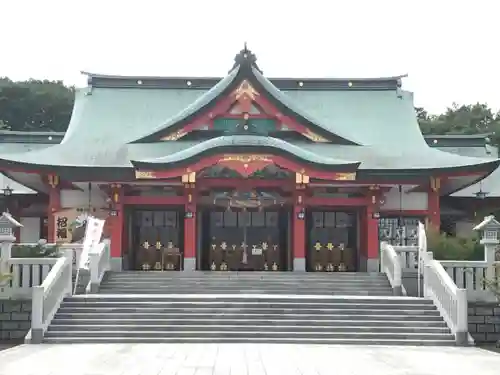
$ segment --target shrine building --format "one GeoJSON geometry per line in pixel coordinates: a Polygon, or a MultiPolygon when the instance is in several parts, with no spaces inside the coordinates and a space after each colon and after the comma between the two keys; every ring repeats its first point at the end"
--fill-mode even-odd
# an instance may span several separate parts
{"type": "Polygon", "coordinates": [[[246,47],[236,55],[232,68],[224,78],[190,77],[137,77],[88,74],[88,86],[78,90],[69,128],[62,138],[0,147],[0,170],[9,178],[38,193],[25,198],[27,207],[15,206],[19,216],[29,216],[22,211],[42,206],[48,223],[39,233],[45,232],[49,242],[77,241],[75,229],[88,213],[106,219],[105,235],[111,239],[112,268],[116,270],[311,271],[379,271],[379,239],[399,235],[390,227],[403,218],[426,221],[427,225],[440,227],[442,200],[477,183],[495,171],[500,161],[496,158],[457,155],[430,146],[419,130],[411,92],[402,89],[402,76],[366,79],[294,78],[267,78],[257,64],[256,56],[246,47]]]}

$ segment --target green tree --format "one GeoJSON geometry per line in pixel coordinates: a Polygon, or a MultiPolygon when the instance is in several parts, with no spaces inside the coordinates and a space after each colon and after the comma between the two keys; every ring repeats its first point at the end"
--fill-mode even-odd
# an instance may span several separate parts
{"type": "Polygon", "coordinates": [[[493,144],[498,145],[500,140],[500,112],[496,113],[485,103],[479,103],[467,105],[459,105],[455,103],[443,113],[438,115],[430,115],[422,108],[416,108],[417,117],[423,134],[471,134],[492,133],[491,139],[493,144]]]}
{"type": "Polygon", "coordinates": [[[0,78],[0,128],[4,130],[23,131],[65,131],[69,123],[72,111],[74,100],[74,87],[65,87],[62,81],[34,80],[32,79],[27,81],[15,82],[7,78],[0,78]]]}

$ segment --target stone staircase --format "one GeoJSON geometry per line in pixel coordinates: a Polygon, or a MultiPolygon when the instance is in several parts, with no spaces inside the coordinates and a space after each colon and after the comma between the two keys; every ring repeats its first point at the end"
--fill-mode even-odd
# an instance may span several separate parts
{"type": "Polygon", "coordinates": [[[202,273],[125,272],[108,274],[102,285],[101,294],[74,296],[65,300],[46,333],[45,343],[91,343],[128,342],[132,343],[179,342],[201,343],[208,342],[324,343],[335,344],[432,345],[454,345],[454,338],[431,301],[417,298],[390,296],[392,291],[384,275],[356,273],[321,274],[291,273],[202,273]]]}

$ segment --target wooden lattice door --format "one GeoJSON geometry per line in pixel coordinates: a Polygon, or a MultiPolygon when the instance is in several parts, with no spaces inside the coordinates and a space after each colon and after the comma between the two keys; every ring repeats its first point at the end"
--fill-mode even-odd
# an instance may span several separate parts
{"type": "Polygon", "coordinates": [[[324,211],[312,211],[308,216],[309,231],[308,248],[308,270],[313,271],[335,272],[356,271],[357,255],[356,242],[356,217],[354,213],[346,212],[324,211]]]}
{"type": "Polygon", "coordinates": [[[155,211],[141,210],[135,212],[133,229],[134,231],[134,269],[141,270],[147,271],[152,270],[180,270],[182,263],[182,226],[181,213],[178,211],[155,211]]]}

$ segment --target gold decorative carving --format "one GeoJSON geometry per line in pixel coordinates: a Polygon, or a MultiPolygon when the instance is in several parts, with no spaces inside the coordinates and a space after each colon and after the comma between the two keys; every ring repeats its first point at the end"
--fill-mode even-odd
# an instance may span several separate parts
{"type": "Polygon", "coordinates": [[[147,263],[143,263],[141,267],[143,271],[149,271],[151,268],[149,264],[147,263]]]}
{"type": "Polygon", "coordinates": [[[226,250],[227,248],[227,243],[224,241],[223,241],[220,246],[222,250],[226,250]]]}
{"type": "Polygon", "coordinates": [[[320,251],[322,248],[322,246],[320,242],[316,242],[314,246],[314,247],[316,251],[320,251]]]}
{"type": "Polygon", "coordinates": [[[162,141],[175,141],[181,138],[187,134],[183,129],[181,129],[166,136],[161,138],[162,141]]]}
{"type": "Polygon", "coordinates": [[[305,133],[303,133],[304,136],[309,139],[313,141],[313,142],[324,143],[328,142],[329,141],[325,138],[307,129],[305,133]]]}
{"type": "Polygon", "coordinates": [[[276,262],[273,262],[272,269],[273,271],[277,271],[278,270],[278,266],[276,262]]]}
{"type": "Polygon", "coordinates": [[[50,174],[50,175],[47,176],[47,178],[49,185],[53,188],[57,187],[59,184],[59,176],[50,174]]]}
{"type": "Polygon", "coordinates": [[[345,272],[347,268],[346,267],[344,263],[340,263],[338,266],[338,271],[341,272],[345,272]]]}
{"type": "Polygon", "coordinates": [[[136,169],[135,174],[136,179],[156,179],[156,176],[154,172],[150,171],[141,171],[137,170],[136,169]]]}
{"type": "Polygon", "coordinates": [[[220,266],[220,270],[223,271],[227,271],[228,269],[228,267],[226,263],[224,262],[222,262],[220,266]]]}
{"type": "Polygon", "coordinates": [[[157,241],[155,246],[157,250],[160,250],[162,247],[162,243],[159,241],[157,241]]]}
{"type": "Polygon", "coordinates": [[[441,184],[441,179],[438,177],[430,177],[430,186],[432,190],[432,191],[436,192],[440,190],[441,184]]]}
{"type": "Polygon", "coordinates": [[[143,248],[148,249],[150,246],[149,242],[147,241],[146,241],[142,244],[143,248]]]}
{"type": "Polygon", "coordinates": [[[323,266],[319,263],[318,262],[315,266],[315,271],[321,271],[323,270],[323,266]]]}
{"type": "Polygon", "coordinates": [[[327,249],[331,251],[334,249],[334,246],[330,241],[327,245],[327,249]]]}
{"type": "Polygon", "coordinates": [[[245,78],[234,92],[235,99],[238,100],[244,96],[248,96],[249,97],[253,100],[259,95],[258,91],[254,89],[252,85],[245,78]]]}
{"type": "Polygon", "coordinates": [[[356,178],[356,173],[354,172],[350,173],[337,173],[335,176],[334,180],[339,181],[354,181],[356,178]]]}
{"type": "Polygon", "coordinates": [[[267,271],[269,270],[268,264],[266,263],[264,263],[264,270],[267,271]]]}
{"type": "Polygon", "coordinates": [[[243,163],[249,163],[258,161],[261,162],[272,162],[271,156],[270,155],[248,154],[225,154],[220,160],[219,158],[219,162],[237,161],[243,163]]]}
{"type": "Polygon", "coordinates": [[[215,271],[216,270],[216,266],[215,262],[212,262],[211,266],[210,267],[212,271],[215,271]]]}
{"type": "Polygon", "coordinates": [[[157,270],[162,270],[162,266],[160,262],[156,262],[154,266],[154,269],[157,270]]]}
{"type": "Polygon", "coordinates": [[[334,267],[333,264],[329,263],[328,264],[326,268],[327,273],[328,272],[332,272],[334,271],[334,267]]]}

